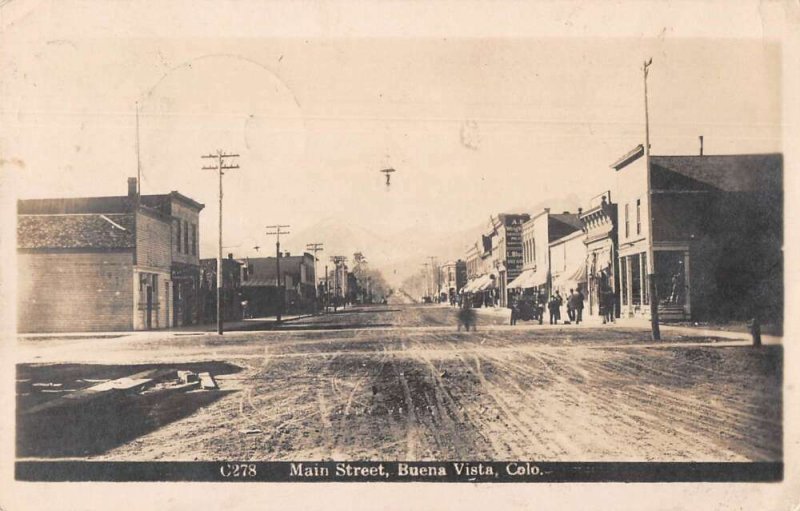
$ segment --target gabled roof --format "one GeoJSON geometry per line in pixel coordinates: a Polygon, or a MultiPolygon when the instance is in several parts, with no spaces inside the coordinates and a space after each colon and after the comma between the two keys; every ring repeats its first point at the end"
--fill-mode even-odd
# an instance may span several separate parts
{"type": "Polygon", "coordinates": [[[651,156],[652,177],[651,182],[653,190],[716,190],[728,192],[745,192],[767,190],[780,190],[782,186],[782,177],[783,159],[781,153],[765,154],[672,156],[651,156]]]}
{"type": "Polygon", "coordinates": [[[74,249],[110,249],[131,248],[135,247],[134,214],[80,214],[58,215],[18,215],[17,228],[17,245],[19,249],[38,249],[51,248],[74,249]]]}

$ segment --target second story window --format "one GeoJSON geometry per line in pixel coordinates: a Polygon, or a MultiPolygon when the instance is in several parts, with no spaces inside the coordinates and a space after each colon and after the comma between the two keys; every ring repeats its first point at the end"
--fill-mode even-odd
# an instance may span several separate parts
{"type": "Polygon", "coordinates": [[[189,233],[188,222],[184,220],[183,225],[184,223],[184,253],[188,254],[189,252],[189,233]]]}
{"type": "Polygon", "coordinates": [[[198,240],[197,237],[197,225],[192,223],[191,228],[191,251],[192,255],[197,255],[198,240]]]}
{"type": "Polygon", "coordinates": [[[637,198],[636,205],[636,235],[641,234],[641,200],[637,198]]]}
{"type": "Polygon", "coordinates": [[[182,225],[180,220],[177,221],[176,240],[177,252],[179,253],[181,252],[182,242],[182,225]]]}
{"type": "Polygon", "coordinates": [[[627,238],[630,236],[629,223],[629,204],[627,203],[625,204],[624,213],[625,237],[627,238]]]}

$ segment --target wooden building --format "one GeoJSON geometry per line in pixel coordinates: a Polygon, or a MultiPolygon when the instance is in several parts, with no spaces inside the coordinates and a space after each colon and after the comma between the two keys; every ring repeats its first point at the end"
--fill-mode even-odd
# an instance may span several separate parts
{"type": "Polygon", "coordinates": [[[758,315],[777,320],[782,319],[783,297],[783,258],[782,254],[783,204],[782,180],[783,160],[780,154],[670,156],[651,156],[647,163],[641,144],[611,166],[617,171],[619,214],[619,256],[621,312],[626,317],[638,316],[649,317],[649,287],[648,274],[652,269],[659,298],[659,314],[662,319],[722,320],[745,319],[758,315]]]}

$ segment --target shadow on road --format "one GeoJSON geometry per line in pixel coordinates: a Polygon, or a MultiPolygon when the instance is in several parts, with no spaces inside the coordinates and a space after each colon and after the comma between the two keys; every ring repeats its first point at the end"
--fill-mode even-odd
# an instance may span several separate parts
{"type": "Polygon", "coordinates": [[[115,379],[151,369],[189,370],[196,373],[209,372],[214,375],[231,374],[242,370],[237,366],[222,362],[184,364],[112,366],[77,364],[43,365],[18,365],[17,370],[17,404],[16,449],[18,457],[62,457],[98,455],[187,416],[229,394],[234,391],[136,392],[109,391],[100,398],[32,413],[26,412],[35,406],[57,399],[68,393],[95,385],[100,381],[115,379]]]}

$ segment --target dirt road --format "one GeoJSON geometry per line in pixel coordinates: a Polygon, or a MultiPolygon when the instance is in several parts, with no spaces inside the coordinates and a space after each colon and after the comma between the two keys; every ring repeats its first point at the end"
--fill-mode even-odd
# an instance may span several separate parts
{"type": "Polygon", "coordinates": [[[229,393],[182,418],[105,451],[97,458],[117,460],[432,460],[507,459],[605,461],[772,461],[782,459],[781,442],[781,347],[718,346],[709,339],[671,339],[654,348],[642,331],[580,327],[526,329],[492,326],[487,318],[477,332],[456,332],[452,310],[432,306],[388,306],[379,312],[366,310],[304,320],[288,331],[227,334],[223,340],[208,336],[153,340],[136,344],[104,341],[109,348],[95,362],[135,358],[144,361],[224,360],[243,369],[216,376],[222,390],[229,393]]]}

